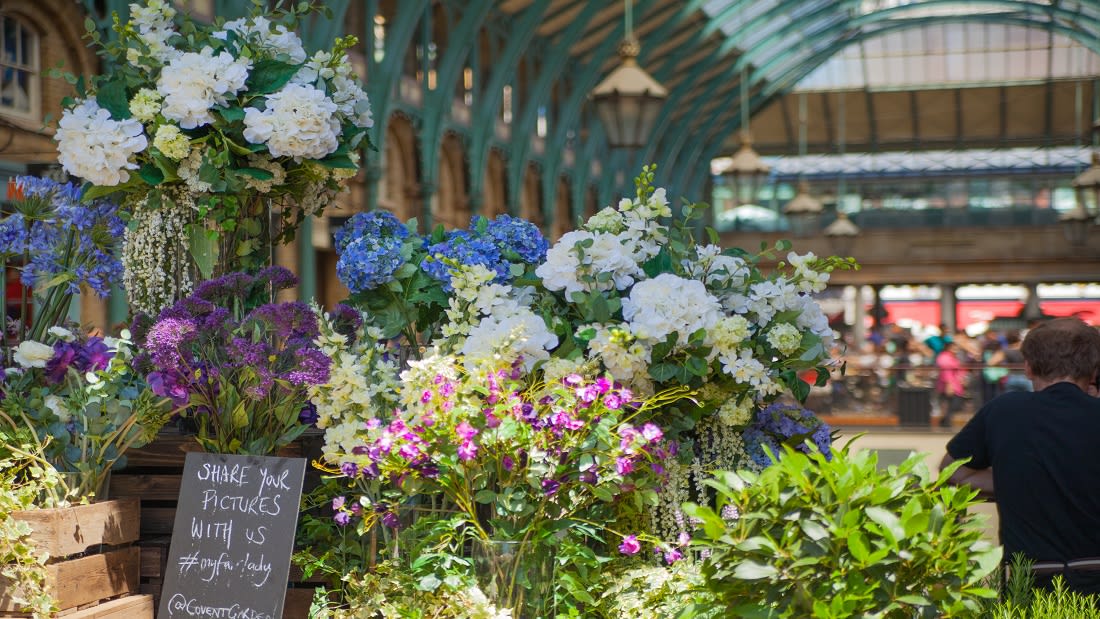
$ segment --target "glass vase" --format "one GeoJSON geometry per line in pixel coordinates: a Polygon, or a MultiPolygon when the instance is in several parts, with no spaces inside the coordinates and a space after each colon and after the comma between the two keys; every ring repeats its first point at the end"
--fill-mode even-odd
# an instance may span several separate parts
{"type": "Polygon", "coordinates": [[[475,540],[472,550],[474,566],[481,589],[497,608],[511,610],[513,619],[548,619],[554,617],[553,608],[554,556],[552,548],[529,542],[502,540],[475,540]]]}

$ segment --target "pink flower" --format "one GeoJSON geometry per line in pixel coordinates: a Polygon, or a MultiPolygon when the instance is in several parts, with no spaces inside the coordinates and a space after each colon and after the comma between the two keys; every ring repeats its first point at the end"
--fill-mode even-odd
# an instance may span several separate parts
{"type": "Polygon", "coordinates": [[[684,558],[681,551],[674,548],[669,550],[664,553],[664,557],[667,564],[672,564],[684,558]]]}
{"type": "Polygon", "coordinates": [[[477,451],[477,445],[471,440],[464,440],[457,449],[457,454],[460,460],[467,461],[476,457],[477,451]]]}
{"type": "Polygon", "coordinates": [[[612,388],[612,383],[608,379],[604,377],[600,377],[595,381],[595,386],[600,394],[605,394],[612,388]]]}
{"type": "Polygon", "coordinates": [[[616,470],[619,475],[624,476],[630,474],[634,469],[634,463],[629,457],[620,457],[616,459],[616,470]]]}
{"type": "Polygon", "coordinates": [[[431,401],[433,395],[430,390],[425,390],[422,394],[420,399],[421,403],[426,404],[431,401]]]}
{"type": "Polygon", "coordinates": [[[658,426],[652,423],[647,423],[642,427],[641,434],[646,440],[651,443],[659,441],[663,438],[663,432],[658,426]]]}
{"type": "Polygon", "coordinates": [[[678,537],[678,545],[685,546],[689,544],[691,540],[690,534],[683,530],[678,537]]]}
{"type": "Polygon", "coordinates": [[[462,422],[456,426],[455,430],[458,437],[465,440],[471,439],[477,435],[479,431],[466,422],[462,422]]]}
{"type": "Polygon", "coordinates": [[[636,535],[628,535],[623,538],[622,542],[617,549],[623,554],[628,555],[635,555],[642,549],[636,535]]]}

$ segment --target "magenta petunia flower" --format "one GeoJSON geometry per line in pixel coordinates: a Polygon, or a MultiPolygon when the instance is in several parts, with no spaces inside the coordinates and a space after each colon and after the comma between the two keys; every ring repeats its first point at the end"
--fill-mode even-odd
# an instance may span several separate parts
{"type": "Polygon", "coordinates": [[[636,535],[628,535],[623,538],[622,542],[617,549],[623,554],[628,555],[635,555],[642,549],[636,535]]]}

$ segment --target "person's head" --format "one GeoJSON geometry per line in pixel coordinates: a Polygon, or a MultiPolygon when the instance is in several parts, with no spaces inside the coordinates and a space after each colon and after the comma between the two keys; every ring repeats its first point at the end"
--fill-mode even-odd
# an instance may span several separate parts
{"type": "Polygon", "coordinates": [[[1021,350],[1031,375],[1036,378],[1049,380],[1067,378],[1077,381],[1091,381],[1100,367],[1100,332],[1077,318],[1058,318],[1038,325],[1029,331],[1023,341],[1021,350]]]}

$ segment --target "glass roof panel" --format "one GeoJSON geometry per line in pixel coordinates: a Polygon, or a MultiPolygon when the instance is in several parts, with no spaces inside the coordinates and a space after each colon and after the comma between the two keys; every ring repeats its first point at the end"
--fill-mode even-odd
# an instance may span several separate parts
{"type": "MultiPolygon", "coordinates": [[[[1082,170],[1090,164],[1091,148],[1076,146],[1044,148],[976,149],[953,151],[926,151],[792,156],[786,157],[764,157],[765,162],[771,165],[773,175],[786,178],[822,176],[827,177],[868,175],[872,176],[904,173],[921,174],[943,174],[989,170],[1032,170],[1038,168],[1056,168],[1074,171],[1082,170]]],[[[721,158],[715,160],[721,167],[721,158]]]]}
{"type": "MultiPolygon", "coordinates": [[[[830,59],[800,81],[795,90],[815,91],[849,89],[897,89],[992,83],[1024,83],[1055,79],[1067,79],[1097,76],[1100,58],[1086,47],[1063,35],[1011,25],[967,23],[963,24],[934,24],[893,32],[866,40],[862,45],[854,44],[830,59]]],[[[876,2],[898,2],[902,0],[872,0],[876,2]]]]}

